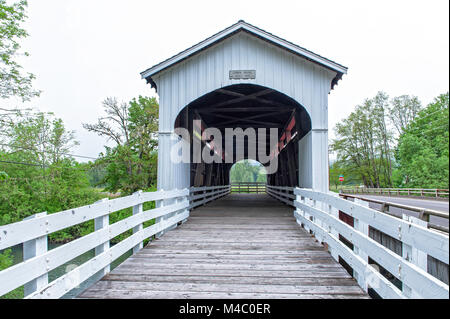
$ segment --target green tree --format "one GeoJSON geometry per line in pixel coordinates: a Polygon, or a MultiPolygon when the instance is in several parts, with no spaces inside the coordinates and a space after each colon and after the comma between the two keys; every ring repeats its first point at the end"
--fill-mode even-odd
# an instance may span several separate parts
{"type": "Polygon", "coordinates": [[[21,27],[27,17],[25,12],[27,5],[27,1],[22,0],[13,4],[9,5],[6,0],[0,0],[0,97],[7,98],[14,96],[18,96],[24,101],[40,94],[38,91],[33,90],[32,86],[32,82],[35,77],[30,73],[24,74],[21,66],[17,61],[18,55],[24,55],[28,56],[28,52],[22,53],[19,52],[20,48],[19,40],[27,37],[28,33],[21,27]]]}
{"type": "MultiPolygon", "coordinates": [[[[34,214],[42,212],[53,213],[90,204],[101,198],[100,194],[96,192],[90,187],[86,172],[86,165],[77,163],[67,152],[76,144],[73,132],[66,130],[62,121],[47,113],[24,114],[16,113],[13,121],[9,121],[3,127],[3,139],[0,145],[0,226],[20,221],[34,214]]],[[[51,234],[48,238],[55,243],[74,239],[93,230],[93,222],[88,222],[51,234]]],[[[11,266],[13,261],[9,249],[0,255],[0,269],[11,266]]],[[[16,290],[7,296],[20,299],[21,292],[16,290]]]]}
{"type": "Polygon", "coordinates": [[[90,162],[85,164],[83,165],[85,165],[87,169],[86,169],[90,185],[93,187],[100,187],[104,188],[107,186],[102,182],[105,178],[106,174],[106,169],[105,165],[97,165],[94,163],[90,162]]]}
{"type": "Polygon", "coordinates": [[[257,178],[256,181],[256,182],[261,183],[267,183],[267,176],[266,169],[262,167],[260,167],[259,173],[257,178]]]}
{"type": "Polygon", "coordinates": [[[233,165],[230,172],[230,180],[232,183],[245,182],[266,182],[266,177],[265,170],[262,165],[256,162],[247,160],[243,160],[233,165]]]}
{"type": "Polygon", "coordinates": [[[107,147],[95,164],[105,169],[105,174],[100,183],[106,185],[107,190],[113,192],[120,191],[124,194],[129,194],[139,190],[149,189],[155,184],[157,171],[157,137],[159,106],[156,98],[140,97],[128,103],[119,103],[116,98],[108,98],[102,103],[107,116],[100,118],[96,124],[83,124],[84,128],[88,130],[115,142],[115,147],[107,147]]]}
{"type": "Polygon", "coordinates": [[[48,113],[39,113],[18,118],[14,125],[9,125],[5,133],[7,137],[6,143],[0,146],[0,172],[5,172],[0,180],[0,224],[6,224],[19,221],[31,215],[45,211],[51,213],[92,203],[98,199],[99,195],[90,188],[85,165],[77,163],[67,152],[77,143],[74,139],[74,133],[66,130],[61,120],[48,113]]]}
{"type": "Polygon", "coordinates": [[[58,162],[66,156],[70,149],[79,144],[74,137],[75,131],[67,131],[62,120],[54,117],[53,113],[46,113],[39,112],[35,113],[18,113],[14,121],[8,125],[4,132],[8,142],[7,146],[17,153],[21,153],[21,156],[27,156],[26,161],[45,166],[58,162]]]}
{"type": "Polygon", "coordinates": [[[423,110],[419,113],[415,120],[406,127],[404,132],[400,137],[396,155],[398,166],[400,186],[408,187],[431,188],[449,188],[449,94],[448,92],[439,96],[423,110]]]}
{"type": "Polygon", "coordinates": [[[396,97],[391,100],[390,106],[388,109],[388,115],[391,122],[396,129],[398,134],[401,135],[409,125],[417,116],[422,109],[422,105],[420,101],[417,96],[401,95],[403,96],[396,97]]]}
{"type": "Polygon", "coordinates": [[[392,187],[392,181],[391,179],[393,166],[392,160],[393,158],[392,145],[393,135],[387,124],[388,95],[380,91],[374,98],[365,100],[363,104],[356,106],[355,111],[350,114],[348,118],[344,119],[341,123],[337,124],[335,129],[336,137],[331,144],[331,150],[337,153],[338,162],[346,162],[346,166],[359,175],[364,184],[369,187],[392,187]]]}

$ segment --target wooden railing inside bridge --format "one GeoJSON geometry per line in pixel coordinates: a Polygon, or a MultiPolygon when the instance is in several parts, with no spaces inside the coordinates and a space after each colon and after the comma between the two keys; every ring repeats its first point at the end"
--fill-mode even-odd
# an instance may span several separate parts
{"type": "MultiPolygon", "coordinates": [[[[161,236],[167,231],[185,222],[190,217],[190,210],[230,194],[232,187],[228,185],[146,193],[139,192],[130,196],[111,200],[106,200],[87,206],[49,215],[39,214],[21,222],[0,227],[0,250],[23,244],[25,260],[0,272],[0,296],[24,285],[26,298],[60,298],[96,274],[105,275],[110,272],[111,263],[131,249],[135,253],[141,249],[145,240],[161,236]],[[47,239],[50,234],[90,220],[95,220],[95,231],[87,235],[52,250],[47,250],[47,239]],[[94,248],[95,257],[53,281],[48,283],[48,272],[94,248]],[[109,214],[132,207],[134,215],[113,224],[109,223],[109,214]],[[119,235],[132,230],[132,235],[112,246],[109,242],[119,235]],[[144,211],[142,205],[147,202],[156,202],[156,208],[144,211]],[[155,221],[152,225],[144,228],[144,222],[155,221]]],[[[427,228],[427,222],[410,216],[404,216],[400,219],[367,207],[366,202],[341,198],[338,194],[324,193],[306,189],[266,185],[267,194],[287,205],[295,208],[294,215],[298,223],[308,231],[329,250],[334,259],[347,266],[365,292],[371,289],[383,298],[449,298],[448,274],[449,254],[449,234],[427,228]],[[396,240],[401,247],[401,251],[394,250],[373,234],[374,229],[396,240]],[[447,271],[447,278],[441,278],[429,267],[432,263],[447,271]],[[387,279],[387,274],[396,278],[397,285],[387,279]]]]}
{"type": "Polygon", "coordinates": [[[294,187],[290,187],[278,186],[267,185],[267,194],[289,206],[295,207],[294,202],[296,198],[295,194],[294,193],[294,187]]]}
{"type": "Polygon", "coordinates": [[[231,192],[234,193],[252,193],[261,194],[266,193],[266,183],[258,182],[237,182],[235,183],[231,183],[231,192]]]}

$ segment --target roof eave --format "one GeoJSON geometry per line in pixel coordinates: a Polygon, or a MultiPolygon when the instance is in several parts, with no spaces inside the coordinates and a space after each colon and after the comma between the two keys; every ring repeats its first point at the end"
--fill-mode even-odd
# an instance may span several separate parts
{"type": "Polygon", "coordinates": [[[151,77],[164,70],[194,55],[198,52],[207,48],[239,31],[244,30],[268,41],[304,57],[305,58],[321,65],[338,73],[332,84],[332,87],[342,78],[343,74],[347,74],[348,68],[325,58],[285,40],[278,37],[258,28],[243,21],[239,21],[239,22],[220,32],[184,51],[150,68],[145,71],[141,72],[141,76],[154,86],[154,82],[151,77]]]}

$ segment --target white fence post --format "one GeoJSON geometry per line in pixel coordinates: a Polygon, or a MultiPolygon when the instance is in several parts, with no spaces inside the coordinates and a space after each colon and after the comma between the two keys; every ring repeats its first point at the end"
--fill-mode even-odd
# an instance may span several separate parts
{"type": "MultiPolygon", "coordinates": [[[[339,260],[339,255],[337,251],[334,247],[334,245],[332,245],[328,244],[328,250],[332,257],[337,261],[339,260]]],[[[338,219],[339,219],[339,212],[336,208],[331,205],[328,205],[328,213],[338,219]]],[[[327,229],[329,234],[333,235],[335,238],[339,238],[339,234],[337,230],[333,227],[330,225],[329,224],[327,229]]]]}
{"type": "MultiPolygon", "coordinates": [[[[354,226],[355,230],[360,232],[369,237],[369,225],[360,220],[361,219],[354,218],[354,226]]],[[[368,289],[368,284],[366,276],[366,273],[360,274],[355,271],[356,275],[357,276],[355,276],[361,288],[362,287],[367,293],[368,289]]],[[[354,245],[354,250],[355,254],[359,255],[364,261],[368,263],[369,262],[369,258],[368,254],[357,245],[354,245]]],[[[358,204],[365,207],[369,207],[369,203],[365,201],[357,199],[354,199],[355,204],[358,204]]]]}
{"type": "MultiPolygon", "coordinates": [[[[428,271],[427,266],[428,268],[428,258],[426,253],[417,249],[417,248],[413,247],[402,242],[402,257],[425,271],[426,272],[428,271]]],[[[428,223],[415,217],[404,214],[402,215],[402,219],[421,226],[426,227],[428,223]]],[[[410,298],[423,298],[418,293],[403,283],[403,291],[406,296],[410,298]]]]}
{"type": "MultiPolygon", "coordinates": [[[[143,203],[140,203],[140,204],[133,206],[133,215],[141,214],[143,211],[143,203]]],[[[133,248],[133,254],[135,254],[139,252],[143,247],[143,242],[141,242],[133,248]]],[[[143,224],[141,223],[133,228],[133,234],[135,234],[142,230],[143,230],[143,224]]],[[[133,194],[140,198],[142,194],[142,191],[140,190],[133,194]]]]}
{"type": "MultiPolygon", "coordinates": [[[[179,211],[174,211],[176,212],[169,213],[165,219],[168,219],[173,217],[179,214],[181,212],[179,211]]],[[[166,231],[169,231],[174,229],[178,227],[178,226],[179,225],[175,224],[166,229],[166,231]]],[[[177,204],[179,202],[177,197],[176,199],[169,200],[172,202],[169,204],[177,204]]],[[[179,189],[175,189],[176,192],[179,189]]]]}
{"type": "MultiPolygon", "coordinates": [[[[300,203],[301,201],[301,197],[300,195],[296,195],[296,201],[300,203]]],[[[302,214],[299,208],[296,207],[295,210],[298,214],[302,214]]],[[[301,227],[301,220],[298,218],[296,218],[297,225],[298,223],[301,227]]]]}
{"type": "MultiPolygon", "coordinates": [[[[315,199],[313,202],[314,208],[324,211],[325,203],[320,201],[318,203],[315,199]]],[[[326,229],[327,226],[326,225],[322,220],[314,217],[312,217],[314,221],[315,224],[324,229],[326,229]]],[[[314,235],[318,242],[322,244],[324,241],[324,239],[321,233],[319,232],[315,232],[314,235]]]]}
{"type": "MultiPolygon", "coordinates": [[[[40,237],[23,243],[23,257],[24,261],[43,254],[48,251],[48,240],[47,235],[40,237]]],[[[24,295],[25,297],[45,287],[48,283],[48,271],[47,273],[31,281],[24,285],[24,295]]],[[[28,220],[42,217],[48,215],[44,211],[43,213],[37,214],[24,219],[24,220],[28,220]]],[[[47,272],[49,269],[47,265],[47,272]]]]}
{"type": "MultiPolygon", "coordinates": [[[[164,207],[165,205],[165,204],[164,200],[159,200],[155,202],[155,206],[158,208],[164,207]]],[[[163,221],[164,220],[164,216],[160,217],[157,217],[155,220],[155,224],[157,224],[163,221]]],[[[155,238],[157,238],[157,239],[163,236],[165,232],[164,231],[158,232],[160,233],[155,234],[155,238]]],[[[159,190],[163,193],[164,193],[164,190],[163,189],[159,190]]]]}
{"type": "Polygon", "coordinates": [[[205,201],[202,206],[206,206],[207,202],[206,200],[207,194],[207,190],[204,190],[203,193],[204,194],[203,199],[205,201]]]}
{"type": "MultiPolygon", "coordinates": [[[[188,193],[188,195],[181,197],[177,199],[177,202],[181,202],[185,200],[186,200],[190,201],[189,200],[190,193],[188,193]]],[[[189,208],[188,208],[184,209],[184,210],[180,212],[180,214],[187,213],[188,213],[188,217],[190,213],[190,212],[189,208]]],[[[188,219],[184,219],[181,223],[182,224],[186,223],[188,219]]]]}
{"type": "MultiPolygon", "coordinates": [[[[101,229],[109,227],[109,214],[96,218],[94,222],[95,226],[95,231],[97,231],[101,229]]],[[[105,241],[107,242],[103,243],[95,248],[95,256],[99,255],[108,250],[109,250],[110,246],[110,241],[105,241]]],[[[110,272],[110,265],[109,265],[104,268],[104,269],[100,271],[103,276],[104,276],[110,272]]],[[[108,202],[108,198],[105,198],[95,203],[106,203],[108,202]]]]}
{"type": "MultiPolygon", "coordinates": [[[[313,201],[311,199],[304,197],[303,203],[311,207],[313,207],[313,201]]],[[[305,211],[304,210],[303,215],[306,219],[311,220],[310,215],[310,214],[305,211]]],[[[312,232],[312,231],[306,223],[304,226],[304,229],[310,233],[312,232]]]]}

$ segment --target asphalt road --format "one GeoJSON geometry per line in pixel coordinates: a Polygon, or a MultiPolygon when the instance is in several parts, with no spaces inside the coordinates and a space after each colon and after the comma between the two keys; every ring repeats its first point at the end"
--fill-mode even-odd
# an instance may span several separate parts
{"type": "MultiPolygon", "coordinates": [[[[377,196],[357,194],[356,196],[363,198],[371,199],[388,202],[395,203],[429,209],[449,213],[449,202],[447,201],[432,200],[422,199],[409,198],[395,197],[377,196]]],[[[430,216],[430,223],[449,228],[449,220],[440,217],[430,216]]],[[[407,215],[418,217],[418,213],[413,212],[393,207],[390,210],[391,213],[400,217],[403,213],[407,215]]],[[[369,207],[377,210],[381,209],[381,205],[373,203],[370,203],[369,207]]]]}
{"type": "Polygon", "coordinates": [[[379,200],[389,202],[412,206],[429,209],[445,212],[449,213],[449,202],[447,201],[434,200],[420,199],[411,198],[391,197],[380,196],[362,195],[358,195],[359,197],[363,197],[371,199],[379,200]]]}

